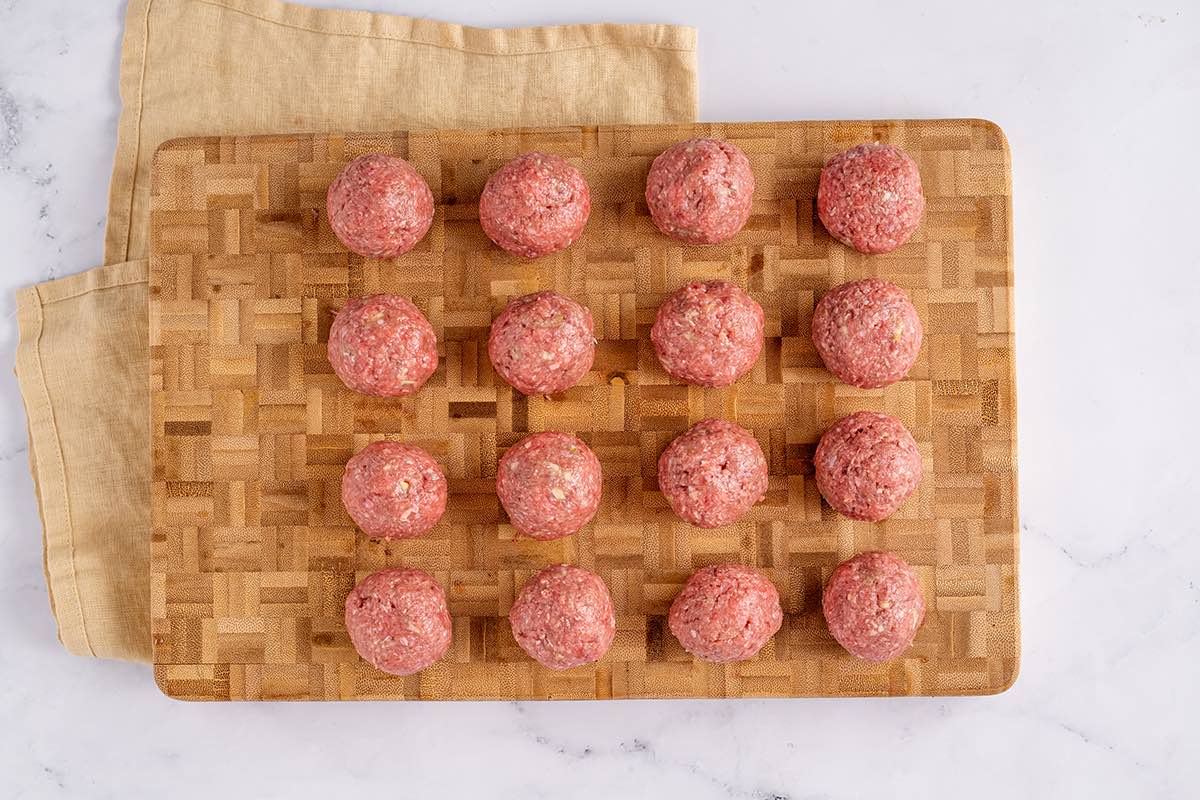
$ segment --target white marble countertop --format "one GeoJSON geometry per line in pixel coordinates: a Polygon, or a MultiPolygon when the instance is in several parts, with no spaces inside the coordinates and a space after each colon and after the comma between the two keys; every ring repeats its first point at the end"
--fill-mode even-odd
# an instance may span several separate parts
{"type": "MultiPolygon", "coordinates": [[[[1195,188],[1200,184],[1200,8],[1183,0],[994,3],[869,1],[839,13],[842,3],[585,0],[345,0],[342,4],[490,26],[605,20],[679,22],[699,27],[703,119],[984,116],[1008,132],[1014,157],[1024,667],[1014,689],[995,698],[666,702],[374,704],[181,704],[162,697],[145,666],[72,658],[58,646],[43,584],[37,510],[26,462],[25,418],[11,371],[0,371],[0,500],[9,520],[0,539],[0,797],[332,797],[370,789],[390,797],[589,797],[846,798],[880,796],[1029,797],[1195,797],[1199,783],[1200,541],[1197,399],[1200,395],[1200,220],[1195,188]]],[[[118,109],[116,72],[123,0],[0,0],[0,314],[0,344],[10,364],[16,340],[13,288],[98,265],[118,109]]]]}

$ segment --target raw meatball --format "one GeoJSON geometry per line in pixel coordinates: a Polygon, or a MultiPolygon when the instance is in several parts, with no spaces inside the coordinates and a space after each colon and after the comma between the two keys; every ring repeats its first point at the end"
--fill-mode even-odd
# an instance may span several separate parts
{"type": "Polygon", "coordinates": [[[442,588],[428,573],[414,569],[388,569],[373,573],[361,581],[348,595],[345,605],[345,622],[354,648],[363,659],[378,669],[394,675],[409,675],[425,669],[443,657],[451,643],[451,620],[442,588]]]}
{"type": "Polygon", "coordinates": [[[399,539],[420,536],[434,527],[444,513],[447,500],[447,481],[438,464],[425,450],[411,445],[387,441],[371,443],[347,462],[342,481],[342,502],[357,526],[370,538],[399,539]]]}
{"type": "Polygon", "coordinates": [[[898,656],[910,646],[924,618],[925,603],[916,573],[902,558],[889,552],[868,552],[853,557],[835,568],[824,591],[822,601],[823,610],[831,635],[851,654],[861,659],[876,663],[890,660],[898,656]]]}
{"type": "Polygon", "coordinates": [[[341,242],[350,250],[361,255],[376,258],[394,258],[407,252],[426,235],[431,225],[434,213],[433,195],[424,178],[404,159],[380,154],[372,154],[360,157],[349,163],[330,185],[327,196],[327,212],[332,230],[341,242]]]}
{"type": "Polygon", "coordinates": [[[867,411],[860,411],[838,420],[822,437],[814,455],[815,478],[819,491],[832,508],[853,519],[874,522],[882,521],[896,511],[918,486],[923,472],[922,458],[915,440],[901,422],[888,415],[867,411]]]}
{"type": "Polygon", "coordinates": [[[532,152],[518,156],[489,177],[479,201],[480,224],[489,238],[506,251],[527,258],[534,258],[565,249],[575,242],[583,232],[590,213],[590,192],[582,173],[563,158],[538,152],[532,152]]]}
{"type": "Polygon", "coordinates": [[[869,254],[888,253],[906,242],[919,225],[925,205],[919,171],[914,160],[899,148],[878,143],[860,145],[837,154],[827,161],[820,175],[817,197],[817,209],[820,220],[833,237],[861,252],[869,254]]]}
{"type": "Polygon", "coordinates": [[[752,368],[761,350],[763,342],[764,315],[761,306],[742,289],[726,281],[691,282],[672,294],[660,306],[650,334],[657,355],[665,370],[676,379],[701,386],[718,387],[730,385],[752,368]]]}
{"type": "Polygon", "coordinates": [[[812,338],[817,350],[828,369],[841,381],[862,388],[876,388],[888,385],[905,377],[918,357],[923,331],[917,312],[904,290],[876,277],[840,284],[825,294],[815,308],[812,321],[812,338]]]}
{"type": "Polygon", "coordinates": [[[574,533],[588,523],[597,511],[601,496],[601,466],[595,455],[581,440],[570,434],[555,432],[542,432],[525,437],[510,448],[500,460],[497,471],[497,494],[514,527],[522,534],[538,540],[558,539],[574,533]]]}
{"type": "Polygon", "coordinates": [[[515,640],[528,655],[548,668],[560,670],[596,661],[603,657],[613,642],[616,626],[615,614],[608,589],[601,578],[588,570],[565,564],[546,567],[523,586],[510,611],[510,622],[515,640]]]}
{"type": "Polygon", "coordinates": [[[750,432],[731,422],[711,418],[700,421],[672,441],[660,456],[658,463],[659,487],[675,514],[691,524],[703,528],[714,528],[735,522],[765,495],[768,483],[768,469],[764,455],[757,441],[750,432]]]}
{"type": "Polygon", "coordinates": [[[701,659],[714,662],[742,661],[753,657],[782,626],[782,612],[778,591],[767,577],[753,568],[737,564],[722,564],[703,568],[692,574],[670,608],[668,623],[672,633],[688,652],[701,659]]]}
{"type": "Polygon", "coordinates": [[[561,392],[577,384],[592,367],[595,351],[594,325],[590,311],[568,297],[552,291],[543,291],[516,298],[509,303],[492,324],[488,344],[488,354],[494,368],[503,380],[525,395],[548,395],[561,392]]]}
{"type": "Polygon", "coordinates": [[[739,148],[729,142],[708,138],[699,138],[674,144],[655,159],[649,171],[646,187],[646,199],[653,222],[666,235],[689,244],[714,244],[729,240],[739,232],[749,218],[755,183],[749,159],[739,148]]]}
{"type": "Polygon", "coordinates": [[[436,370],[438,362],[436,333],[421,311],[407,299],[397,295],[381,294],[350,300],[338,311],[330,328],[327,352],[334,371],[347,387],[361,394],[383,397],[398,397],[414,394],[436,370]]]}

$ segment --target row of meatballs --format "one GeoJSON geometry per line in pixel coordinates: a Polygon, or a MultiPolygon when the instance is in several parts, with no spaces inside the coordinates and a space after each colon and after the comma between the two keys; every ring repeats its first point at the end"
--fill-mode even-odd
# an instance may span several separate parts
{"type": "MultiPolygon", "coordinates": [[[[396,568],[371,573],[349,593],[345,606],[346,627],[357,653],[375,668],[394,675],[408,675],[424,670],[445,656],[452,641],[452,623],[443,587],[428,573],[418,569],[396,568]]],[[[753,658],[781,628],[783,616],[779,592],[766,575],[750,566],[731,563],[703,567],[692,574],[675,598],[668,613],[668,628],[686,651],[702,660],[724,664],[753,658]]],[[[903,653],[911,644],[924,618],[925,603],[915,571],[896,554],[877,551],[857,555],[835,567],[822,594],[822,611],[831,635],[853,656],[874,663],[883,663],[903,653]]],[[[556,564],[539,571],[522,586],[508,614],[514,640],[532,658],[549,669],[563,670],[602,659],[615,641],[616,618],[609,590],[599,575],[574,565],[556,564]]]]}
{"type": "MultiPolygon", "coordinates": [[[[687,283],[660,303],[649,334],[657,357],[667,374],[682,382],[707,387],[727,387],[751,371],[763,348],[764,312],[759,303],[737,285],[720,280],[687,283]]],[[[924,331],[915,307],[901,287],[875,277],[839,284],[824,295],[813,310],[811,338],[825,366],[843,382],[861,388],[880,388],[904,378],[918,357],[924,331]]],[[[431,324],[411,301],[399,295],[380,294],[351,299],[336,313],[329,334],[327,352],[334,371],[349,388],[363,394],[382,397],[403,397],[417,392],[438,368],[437,336],[431,324]]],[[[554,291],[541,291],[512,299],[492,323],[488,340],[488,357],[498,376],[525,395],[553,395],[577,385],[593,366],[597,342],[591,312],[573,299],[554,291]]]]}
{"type": "MultiPolygon", "coordinates": [[[[769,466],[753,433],[727,420],[705,418],[671,441],[659,456],[657,468],[658,487],[673,512],[686,523],[709,530],[735,523],[767,494],[769,466]]],[[[525,436],[506,451],[497,465],[496,493],[513,527],[523,535],[542,542],[573,535],[590,522],[600,507],[603,473],[599,459],[583,441],[569,433],[548,431],[525,436]]],[[[839,420],[821,438],[813,458],[818,489],[831,506],[851,519],[878,522],[897,510],[916,488],[922,476],[922,458],[912,436],[894,417],[862,410],[839,420]]],[[[447,509],[448,481],[434,457],[415,445],[381,440],[368,445],[346,462],[341,489],[343,504],[353,521],[369,538],[406,539],[424,535],[436,526],[447,509]]]]}
{"type": "MultiPolygon", "coordinates": [[[[663,234],[687,244],[708,245],[728,241],[739,232],[750,218],[756,181],[749,159],[737,145],[719,139],[697,138],[674,144],[653,160],[646,179],[645,198],[653,223],[663,234]]],[[[825,163],[818,182],[817,213],[822,223],[834,238],[864,253],[888,253],[909,239],[919,224],[925,205],[917,164],[905,151],[891,145],[868,142],[836,154],[825,163]]],[[[508,162],[488,178],[479,200],[479,223],[488,237],[505,251],[524,258],[537,258],[571,247],[583,233],[591,211],[591,191],[582,172],[560,156],[529,151],[508,162]]],[[[424,178],[405,159],[381,154],[368,154],[351,161],[332,182],[327,195],[327,210],[333,232],[350,251],[372,258],[395,258],[409,251],[429,232],[434,216],[434,196],[424,178]]]]}

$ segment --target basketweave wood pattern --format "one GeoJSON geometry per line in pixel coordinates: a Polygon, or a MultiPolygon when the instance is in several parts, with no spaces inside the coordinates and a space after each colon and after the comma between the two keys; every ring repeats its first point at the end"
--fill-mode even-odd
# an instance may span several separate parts
{"type": "Polygon", "coordinates": [[[637,126],[189,139],[164,144],[155,161],[151,237],[151,375],[153,402],[153,632],[157,682],[172,697],[193,699],[355,699],[710,697],[986,694],[1004,690],[1016,676],[1019,649],[1009,156],[1002,132],[979,119],[637,126]],[[746,286],[766,309],[766,349],[751,374],[730,389],[708,390],[673,383],[657,364],[647,333],[661,299],[687,280],[717,276],[746,286]],[[831,240],[815,217],[814,194],[823,159],[848,145],[877,140],[904,146],[919,162],[929,207],[915,239],[891,255],[865,257],[831,240]],[[814,301],[831,285],[872,274],[907,288],[926,327],[921,357],[907,380],[877,391],[839,385],[823,368],[807,333],[814,301]],[[757,180],[753,217],[727,246],[687,247],[662,237],[650,222],[642,191],[650,160],[670,144],[699,134],[727,138],[748,152],[757,180]],[[927,473],[917,494],[891,519],[877,525],[847,521],[822,503],[811,476],[814,444],[833,420],[858,409],[884,410],[902,419],[920,444],[927,473]],[[323,350],[332,314],[350,296],[387,291],[409,295],[426,314],[440,337],[440,369],[419,394],[401,401],[355,396],[334,377],[323,350]],[[563,155],[583,169],[594,195],[586,236],[566,252],[531,262],[507,256],[489,243],[477,223],[477,198],[488,175],[509,158],[534,148],[563,155]],[[673,518],[656,486],[656,457],[672,436],[709,414],[735,420],[756,434],[771,464],[768,496],[738,524],[707,532],[673,518]],[[604,501],[596,520],[581,533],[554,543],[519,538],[507,523],[493,490],[497,458],[525,433],[547,429],[578,431],[604,463],[604,501]],[[394,564],[424,568],[444,583],[454,621],[453,645],[445,660],[415,677],[388,677],[356,658],[343,625],[343,600],[357,578],[394,564]],[[524,398],[498,381],[485,354],[489,323],[508,298],[542,288],[562,290],[592,309],[600,342],[594,369],[580,386],[554,398],[524,398]],[[869,666],[843,653],[824,628],[820,589],[836,562],[876,547],[902,553],[919,571],[930,611],[910,653],[891,664],[869,666]],[[693,568],[734,560],[763,568],[780,589],[786,614],[783,629],[754,660],[724,667],[692,660],[666,630],[665,614],[676,591],[693,568]],[[392,263],[349,255],[331,233],[324,210],[326,187],[347,160],[370,151],[407,157],[428,180],[439,203],[431,233],[414,251],[392,263]],[[555,673],[529,661],[512,639],[505,614],[524,579],[560,560],[597,570],[609,584],[618,613],[618,637],[609,655],[597,664],[555,673]],[[425,539],[394,543],[370,542],[353,527],[340,502],[340,472],[352,452],[381,437],[409,441],[431,450],[449,475],[451,496],[444,521],[425,539]]]}

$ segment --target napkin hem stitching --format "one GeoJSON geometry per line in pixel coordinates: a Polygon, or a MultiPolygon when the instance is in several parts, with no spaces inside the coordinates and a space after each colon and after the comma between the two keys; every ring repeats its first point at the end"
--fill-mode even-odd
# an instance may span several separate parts
{"type": "MultiPolygon", "coordinates": [[[[475,55],[504,57],[541,55],[611,47],[632,47],[659,50],[669,52],[695,52],[696,47],[675,47],[639,42],[622,42],[610,41],[593,44],[525,51],[499,52],[438,44],[401,36],[390,36],[368,33],[352,33],[319,29],[267,17],[244,9],[232,7],[213,0],[194,0],[200,4],[240,14],[276,26],[327,36],[400,42],[475,55]]],[[[528,30],[531,28],[491,29],[478,28],[477,30],[528,30]]],[[[663,24],[673,28],[687,28],[683,25],[663,24]]],[[[645,27],[655,27],[659,25],[651,23],[645,27]]],[[[573,27],[572,25],[547,27],[573,27]]]]}

